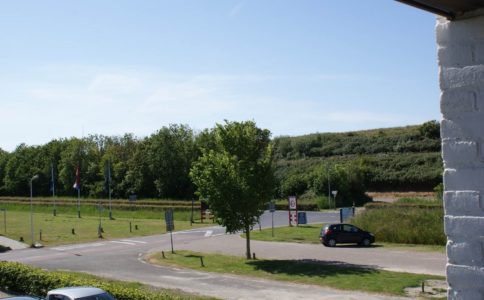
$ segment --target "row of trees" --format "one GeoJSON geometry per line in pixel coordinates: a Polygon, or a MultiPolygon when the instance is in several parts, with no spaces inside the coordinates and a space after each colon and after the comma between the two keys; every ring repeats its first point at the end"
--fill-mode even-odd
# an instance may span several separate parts
{"type": "MultiPolygon", "coordinates": [[[[95,198],[107,197],[107,169],[110,168],[112,194],[114,198],[126,198],[131,194],[136,194],[141,198],[191,199],[196,196],[193,181],[189,176],[190,170],[196,160],[203,155],[203,149],[216,149],[215,128],[196,132],[185,125],[172,125],[162,128],[150,136],[141,139],[129,134],[122,136],[108,136],[92,135],[82,139],[75,138],[55,140],[40,146],[19,145],[11,154],[0,149],[0,195],[25,196],[29,194],[28,183],[33,174],[39,174],[39,179],[36,183],[36,194],[46,196],[52,195],[51,169],[53,169],[56,196],[77,196],[72,186],[75,180],[75,170],[79,166],[81,173],[82,195],[95,198]]],[[[299,145],[300,140],[312,139],[315,146],[326,140],[328,149],[339,144],[367,147],[373,140],[374,148],[384,148],[388,141],[401,140],[400,144],[425,145],[429,140],[434,144],[440,144],[438,123],[431,121],[418,126],[350,133],[312,135],[292,138],[276,138],[270,141],[274,157],[275,181],[274,198],[285,198],[290,195],[314,197],[328,194],[328,176],[332,189],[338,189],[341,200],[363,202],[368,200],[364,194],[365,190],[430,190],[441,182],[442,164],[439,151],[427,152],[411,151],[404,152],[384,151],[373,153],[336,155],[311,157],[288,158],[283,153],[299,145]],[[405,142],[405,137],[413,137],[405,142]],[[359,144],[362,139],[367,142],[359,144]]],[[[338,151],[346,151],[342,145],[338,151]]]]}
{"type": "Polygon", "coordinates": [[[82,139],[75,138],[55,140],[40,146],[29,146],[22,144],[11,153],[0,151],[0,195],[13,195],[17,196],[28,195],[28,182],[35,173],[40,176],[36,184],[37,195],[47,196],[52,194],[52,186],[54,185],[56,195],[67,196],[76,194],[72,187],[75,180],[75,170],[79,166],[81,174],[81,187],[83,195],[91,197],[106,197],[107,185],[109,181],[114,198],[125,198],[130,194],[136,193],[141,197],[187,199],[193,198],[194,188],[188,174],[193,161],[200,155],[200,146],[210,143],[211,136],[208,130],[197,135],[186,125],[170,125],[143,139],[139,139],[130,134],[122,136],[110,136],[92,135],[82,139]],[[108,181],[108,172],[112,177],[108,181]],[[54,174],[52,183],[52,170],[54,174]]]}

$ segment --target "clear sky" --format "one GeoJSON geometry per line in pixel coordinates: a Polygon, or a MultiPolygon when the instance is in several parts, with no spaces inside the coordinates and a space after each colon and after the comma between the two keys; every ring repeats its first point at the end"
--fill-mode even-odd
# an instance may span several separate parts
{"type": "Polygon", "coordinates": [[[144,137],[171,123],[186,124],[196,130],[212,127],[226,119],[233,121],[254,120],[259,126],[271,130],[273,136],[356,130],[417,124],[440,118],[435,36],[435,16],[390,0],[353,0],[341,1],[319,0],[157,0],[149,1],[91,0],[75,1],[24,0],[20,1],[0,1],[0,148],[11,152],[21,143],[32,145],[44,144],[53,139],[92,134],[117,135],[132,133],[139,137],[144,137]]]}

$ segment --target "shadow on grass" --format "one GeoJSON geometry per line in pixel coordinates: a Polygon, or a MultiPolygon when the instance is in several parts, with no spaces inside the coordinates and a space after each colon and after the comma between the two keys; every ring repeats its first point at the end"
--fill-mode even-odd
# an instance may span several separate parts
{"type": "Polygon", "coordinates": [[[327,261],[305,259],[301,260],[262,260],[250,261],[246,264],[253,266],[254,269],[273,274],[285,274],[291,276],[308,276],[329,277],[341,275],[358,275],[369,274],[378,272],[375,267],[366,265],[358,265],[335,261],[327,261]]]}

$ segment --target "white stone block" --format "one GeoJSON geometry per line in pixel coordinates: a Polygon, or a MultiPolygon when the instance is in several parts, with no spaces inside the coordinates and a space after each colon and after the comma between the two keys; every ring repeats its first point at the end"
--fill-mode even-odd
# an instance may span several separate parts
{"type": "Polygon", "coordinates": [[[440,66],[445,67],[456,67],[460,68],[471,65],[475,64],[475,47],[471,44],[459,44],[457,45],[451,45],[443,47],[438,47],[438,61],[440,66]]]}
{"type": "Polygon", "coordinates": [[[481,191],[484,187],[484,168],[472,168],[450,169],[444,169],[444,183],[446,191],[460,191],[458,190],[467,191],[481,191]]]}
{"type": "MultiPolygon", "coordinates": [[[[446,273],[447,271],[447,278],[451,289],[464,291],[462,290],[472,289],[476,291],[482,291],[484,288],[484,268],[480,267],[458,266],[460,265],[447,264],[446,273]]],[[[469,298],[461,298],[466,300],[469,298]]],[[[482,300],[484,298],[478,298],[482,300]]]]}
{"type": "Polygon", "coordinates": [[[454,168],[460,166],[471,166],[475,165],[479,155],[478,146],[475,141],[464,141],[444,140],[442,143],[442,151],[444,163],[446,168],[454,168]]]}
{"type": "Polygon", "coordinates": [[[483,40],[481,40],[475,43],[475,44],[473,47],[474,51],[472,53],[474,57],[474,64],[480,64],[480,65],[484,64],[484,37],[483,35],[483,40]]]}
{"type": "Polygon", "coordinates": [[[446,215],[455,216],[484,216],[484,201],[478,191],[446,191],[444,194],[444,206],[446,215]]]}
{"type": "Polygon", "coordinates": [[[463,113],[473,113],[478,110],[477,105],[477,91],[472,89],[463,88],[461,89],[454,89],[448,90],[442,93],[441,98],[441,111],[445,119],[446,118],[457,118],[461,117],[463,113]]]}
{"type": "Polygon", "coordinates": [[[455,289],[450,288],[448,291],[448,300],[480,300],[484,299],[484,289],[467,290],[463,290],[455,289]]]}
{"type": "Polygon", "coordinates": [[[464,68],[445,67],[441,67],[441,70],[439,74],[440,78],[440,86],[442,91],[444,91],[455,88],[466,87],[478,86],[484,84],[484,65],[471,65],[473,66],[462,67],[464,68]]]}
{"type": "Polygon", "coordinates": [[[484,252],[483,250],[484,242],[481,237],[476,240],[454,241],[450,240],[447,244],[447,251],[448,261],[450,264],[471,266],[475,266],[484,267],[484,252]]]}
{"type": "Polygon", "coordinates": [[[480,140],[484,138],[484,112],[478,112],[480,113],[468,114],[464,118],[464,116],[457,118],[449,119],[445,119],[441,121],[441,126],[442,140],[447,140],[452,139],[458,141],[476,141],[480,140]]]}
{"type": "Polygon", "coordinates": [[[468,44],[474,40],[482,38],[484,35],[484,16],[480,16],[472,18],[454,21],[439,19],[436,26],[437,42],[440,46],[453,45],[464,44],[468,44]]]}
{"type": "Polygon", "coordinates": [[[484,217],[464,216],[452,216],[446,215],[444,218],[444,230],[446,234],[450,240],[459,240],[463,239],[473,241],[480,237],[484,235],[483,229],[484,227],[484,217]]]}

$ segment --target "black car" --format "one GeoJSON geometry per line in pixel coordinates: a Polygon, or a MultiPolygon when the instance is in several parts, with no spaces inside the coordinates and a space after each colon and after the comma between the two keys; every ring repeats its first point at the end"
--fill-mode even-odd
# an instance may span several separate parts
{"type": "Polygon", "coordinates": [[[369,246],[375,242],[375,238],[373,234],[369,232],[363,230],[353,225],[349,224],[328,224],[321,229],[320,238],[321,243],[326,246],[333,247],[339,243],[354,243],[365,246],[369,246]]]}

